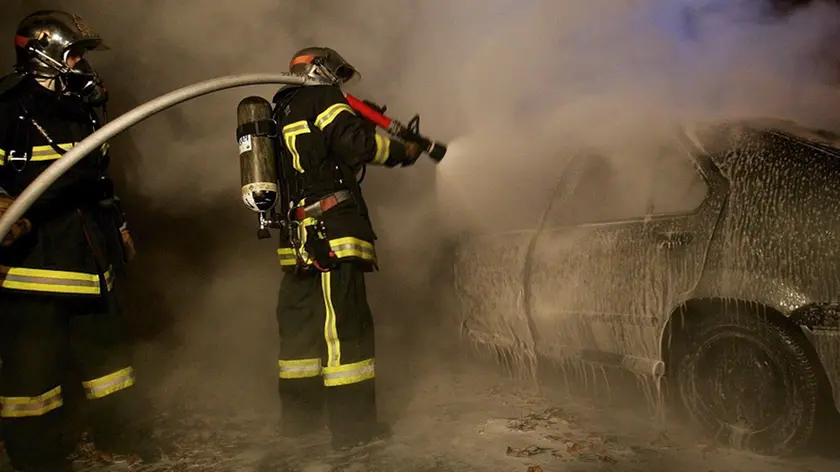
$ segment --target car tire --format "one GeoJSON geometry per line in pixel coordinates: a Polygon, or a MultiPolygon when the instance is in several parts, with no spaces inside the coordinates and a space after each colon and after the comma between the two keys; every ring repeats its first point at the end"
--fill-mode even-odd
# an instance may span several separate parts
{"type": "Polygon", "coordinates": [[[692,325],[676,365],[676,399],[695,422],[708,434],[725,444],[763,454],[782,455],[796,451],[809,442],[815,431],[821,403],[821,392],[817,361],[810,353],[804,335],[747,307],[732,304],[713,314],[705,314],[701,322],[692,325]]]}

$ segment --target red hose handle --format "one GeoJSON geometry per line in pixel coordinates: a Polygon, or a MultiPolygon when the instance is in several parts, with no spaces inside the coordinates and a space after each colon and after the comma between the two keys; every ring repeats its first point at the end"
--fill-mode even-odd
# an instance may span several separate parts
{"type": "Polygon", "coordinates": [[[390,129],[392,123],[392,119],[374,109],[366,104],[361,100],[349,94],[344,94],[350,106],[361,115],[378,126],[386,130],[390,129]]]}
{"type": "Polygon", "coordinates": [[[434,161],[439,162],[443,159],[447,151],[447,146],[443,143],[432,140],[415,132],[396,120],[392,119],[373,108],[354,96],[345,93],[345,97],[351,107],[363,117],[385,130],[391,135],[403,140],[412,141],[420,145],[424,152],[430,156],[434,161]]]}

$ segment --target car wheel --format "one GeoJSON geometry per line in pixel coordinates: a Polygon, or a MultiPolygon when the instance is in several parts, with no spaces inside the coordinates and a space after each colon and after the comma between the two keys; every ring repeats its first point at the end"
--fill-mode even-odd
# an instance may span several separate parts
{"type": "Polygon", "coordinates": [[[814,432],[820,403],[820,383],[815,362],[807,350],[805,337],[779,323],[741,307],[732,306],[714,315],[705,317],[699,326],[692,326],[689,340],[677,362],[676,383],[678,398],[693,420],[708,433],[727,445],[765,454],[783,454],[795,451],[808,442],[814,432]]]}

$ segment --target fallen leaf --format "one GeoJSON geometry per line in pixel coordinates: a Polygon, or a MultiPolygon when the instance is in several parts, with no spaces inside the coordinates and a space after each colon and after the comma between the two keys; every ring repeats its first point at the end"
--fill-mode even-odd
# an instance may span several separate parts
{"type": "Polygon", "coordinates": [[[513,420],[508,423],[508,428],[511,429],[523,432],[526,431],[533,431],[537,425],[533,423],[528,421],[528,419],[521,420],[513,420]]]}
{"type": "Polygon", "coordinates": [[[529,468],[528,466],[527,472],[543,472],[543,469],[539,466],[530,466],[529,468]]]}
{"type": "Polygon", "coordinates": [[[611,456],[607,454],[600,454],[596,457],[599,459],[604,462],[611,463],[613,464],[618,462],[617,459],[616,459],[611,456]]]}

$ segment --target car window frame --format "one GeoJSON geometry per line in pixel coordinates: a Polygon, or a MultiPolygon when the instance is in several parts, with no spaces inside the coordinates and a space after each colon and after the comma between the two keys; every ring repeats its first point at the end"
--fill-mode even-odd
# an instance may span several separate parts
{"type": "MultiPolygon", "coordinates": [[[[655,213],[651,211],[647,212],[643,219],[693,215],[698,214],[710,197],[713,189],[712,184],[699,160],[692,154],[691,150],[683,147],[682,152],[678,152],[682,157],[670,157],[660,156],[660,159],[665,158],[684,159],[690,162],[695,172],[700,178],[706,190],[703,198],[695,208],[687,211],[679,211],[655,213]]],[[[648,209],[652,207],[653,192],[649,193],[648,209]]],[[[675,142],[680,143],[679,138],[675,142]]],[[[661,162],[657,160],[657,165],[661,162]]]]}
{"type": "MultiPolygon", "coordinates": [[[[694,127],[682,127],[678,130],[672,131],[671,135],[675,137],[675,141],[683,151],[682,156],[693,164],[694,169],[700,176],[706,188],[706,194],[702,201],[697,207],[690,211],[663,213],[649,213],[639,216],[625,218],[585,222],[568,222],[550,223],[550,215],[556,204],[556,200],[563,192],[556,192],[549,204],[544,222],[541,226],[541,230],[549,230],[561,228],[596,226],[608,226],[642,222],[679,217],[689,217],[698,215],[705,210],[713,194],[717,190],[715,173],[712,169],[716,167],[711,157],[705,150],[697,136],[694,127]]],[[[568,168],[560,177],[564,179],[566,173],[576,171],[568,168]]],[[[575,181],[576,188],[579,182],[575,181]]]]}

